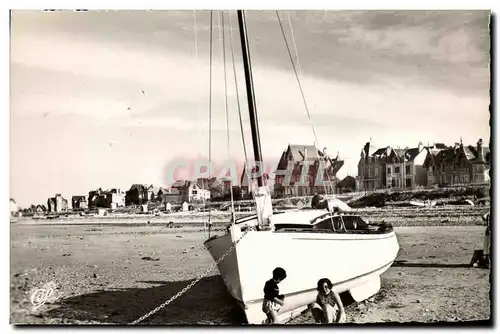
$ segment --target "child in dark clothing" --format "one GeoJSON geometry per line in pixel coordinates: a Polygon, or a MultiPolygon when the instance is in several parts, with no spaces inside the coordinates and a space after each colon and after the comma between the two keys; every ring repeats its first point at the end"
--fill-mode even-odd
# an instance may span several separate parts
{"type": "Polygon", "coordinates": [[[265,283],[264,290],[264,298],[262,308],[263,312],[267,315],[267,323],[279,323],[278,317],[278,313],[280,309],[284,304],[284,295],[279,295],[279,289],[278,284],[286,278],[286,271],[282,268],[278,267],[273,270],[273,278],[269,280],[265,283]]]}

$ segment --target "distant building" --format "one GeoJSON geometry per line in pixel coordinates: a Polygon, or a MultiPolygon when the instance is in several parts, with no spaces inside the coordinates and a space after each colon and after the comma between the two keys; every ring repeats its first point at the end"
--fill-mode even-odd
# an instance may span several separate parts
{"type": "Polygon", "coordinates": [[[356,180],[354,177],[350,176],[346,176],[345,178],[338,182],[337,187],[336,186],[337,193],[341,193],[352,192],[356,191],[356,180]]]}
{"type": "Polygon", "coordinates": [[[125,199],[126,206],[127,205],[140,205],[148,202],[148,191],[144,184],[133,184],[130,189],[126,192],[125,199]]]}
{"type": "Polygon", "coordinates": [[[112,208],[123,207],[125,206],[126,199],[125,201],[126,194],[120,189],[118,188],[114,188],[107,191],[106,192],[106,202],[108,203],[108,207],[112,208]]]}
{"type": "Polygon", "coordinates": [[[47,202],[48,212],[51,213],[56,213],[67,212],[68,210],[68,202],[67,200],[63,198],[61,194],[57,194],[53,197],[49,198],[47,202]]]}
{"type": "Polygon", "coordinates": [[[358,166],[357,189],[361,191],[367,191],[379,189],[413,189],[417,187],[425,187],[427,184],[427,172],[424,163],[428,151],[428,147],[424,147],[422,143],[413,148],[394,148],[390,146],[377,149],[372,146],[371,142],[367,142],[362,150],[358,166]]]}
{"type": "Polygon", "coordinates": [[[157,187],[151,184],[133,184],[129,190],[125,194],[125,205],[140,205],[149,203],[153,202],[161,202],[164,194],[168,193],[167,189],[161,187],[157,187]]]}
{"type": "Polygon", "coordinates": [[[18,206],[16,202],[13,198],[10,198],[10,210],[11,216],[15,216],[19,210],[18,206]]]}
{"type": "Polygon", "coordinates": [[[488,147],[483,147],[482,139],[479,139],[475,147],[471,145],[466,146],[461,143],[455,143],[454,147],[448,147],[437,149],[429,150],[424,163],[427,173],[428,178],[427,183],[429,187],[434,185],[443,186],[475,184],[490,182],[489,172],[491,165],[491,154],[488,147]]]}
{"type": "Polygon", "coordinates": [[[387,157],[391,155],[392,149],[388,147],[376,149],[371,142],[367,142],[361,152],[358,166],[357,189],[361,191],[368,191],[385,188],[386,184],[386,171],[387,157]]]}
{"type": "Polygon", "coordinates": [[[195,202],[200,202],[210,200],[210,190],[208,190],[208,185],[198,180],[196,181],[177,181],[171,186],[170,191],[172,192],[177,189],[182,198],[182,201],[190,203],[195,202]]]}
{"type": "Polygon", "coordinates": [[[288,145],[287,149],[283,152],[275,172],[274,194],[276,197],[313,195],[314,193],[323,194],[334,189],[338,181],[336,174],[345,162],[338,157],[332,158],[326,154],[326,149],[322,152],[313,145],[288,145]],[[318,174],[322,165],[322,175],[318,174]]]}
{"type": "Polygon", "coordinates": [[[411,189],[418,187],[427,187],[427,171],[423,164],[426,158],[428,150],[420,142],[417,147],[408,149],[393,149],[390,156],[387,157],[386,166],[386,188],[411,189]]]}
{"type": "Polygon", "coordinates": [[[35,208],[35,213],[39,215],[41,215],[45,213],[46,213],[47,210],[45,206],[41,205],[37,205],[35,208]]]}
{"type": "Polygon", "coordinates": [[[78,210],[87,209],[88,207],[88,200],[87,196],[73,196],[71,201],[72,203],[72,207],[74,210],[78,210]]]}
{"type": "Polygon", "coordinates": [[[171,204],[169,203],[176,204],[181,204],[183,201],[183,196],[178,188],[172,188],[165,192],[162,192],[162,203],[171,204]]]}
{"type": "Polygon", "coordinates": [[[362,151],[358,167],[357,188],[362,191],[388,188],[397,189],[413,189],[419,187],[425,187],[454,185],[489,182],[489,173],[491,161],[489,149],[482,146],[481,138],[475,146],[465,146],[461,143],[457,143],[452,147],[441,143],[425,146],[421,143],[416,147],[402,149],[388,146],[376,150],[370,143],[366,143],[362,151]]]}
{"type": "Polygon", "coordinates": [[[88,203],[88,208],[110,208],[114,209],[118,207],[122,207],[125,206],[125,200],[126,196],[124,192],[117,188],[115,188],[108,190],[103,190],[100,188],[89,192],[88,203]]]}

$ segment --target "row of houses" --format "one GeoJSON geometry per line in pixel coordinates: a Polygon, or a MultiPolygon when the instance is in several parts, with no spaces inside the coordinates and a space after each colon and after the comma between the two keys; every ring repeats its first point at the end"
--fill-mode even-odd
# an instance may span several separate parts
{"type": "MultiPolygon", "coordinates": [[[[178,181],[169,188],[157,187],[150,184],[133,184],[129,190],[125,192],[117,188],[107,190],[99,189],[90,191],[88,195],[81,195],[73,196],[70,202],[59,194],[49,198],[47,202],[47,211],[50,213],[57,213],[66,212],[71,209],[76,210],[82,210],[98,208],[106,208],[115,209],[131,205],[141,205],[151,203],[181,203],[186,202],[191,203],[210,199],[210,191],[204,188],[198,183],[190,181],[178,181]]],[[[42,206],[38,206],[35,213],[40,213],[44,212],[42,206]]]]}
{"type": "Polygon", "coordinates": [[[389,146],[377,149],[368,141],[363,148],[358,165],[358,175],[356,181],[356,188],[361,191],[392,188],[399,189],[412,189],[421,187],[448,186],[487,183],[490,179],[489,174],[491,162],[491,154],[489,148],[484,146],[481,138],[476,145],[464,145],[461,141],[453,146],[448,146],[442,143],[424,146],[421,142],[417,147],[400,149],[389,146]]]}
{"type": "Polygon", "coordinates": [[[202,179],[195,181],[175,181],[169,188],[157,187],[152,185],[134,184],[126,194],[125,201],[126,205],[139,205],[152,202],[170,203],[181,203],[186,202],[190,203],[195,202],[200,202],[204,200],[209,200],[211,195],[207,185],[203,185],[202,179]]]}
{"type": "MultiPolygon", "coordinates": [[[[338,155],[334,158],[327,154],[326,149],[320,150],[314,145],[290,145],[283,151],[275,172],[274,197],[304,196],[328,192],[365,191],[380,189],[412,189],[420,187],[446,186],[489,182],[489,172],[491,161],[490,149],[484,146],[480,138],[475,146],[456,143],[453,147],[441,143],[425,146],[421,143],[415,147],[402,149],[389,146],[378,148],[374,147],[371,142],[367,142],[361,150],[357,177],[348,176],[341,181],[336,175],[345,163],[338,155]]],[[[131,205],[141,205],[149,203],[190,203],[208,200],[215,194],[214,186],[216,182],[215,178],[192,181],[176,181],[169,188],[159,187],[149,184],[133,184],[129,190],[125,192],[116,188],[108,190],[99,189],[90,191],[88,196],[73,196],[70,203],[59,194],[48,199],[47,206],[49,212],[63,212],[70,209],[115,208],[131,205]]],[[[249,178],[245,167],[240,178],[240,197],[249,197],[258,184],[255,178],[249,178]]],[[[217,196],[227,194],[233,185],[228,180],[222,180],[217,196]]],[[[269,179],[269,175],[264,173],[264,180],[269,179]]]]}

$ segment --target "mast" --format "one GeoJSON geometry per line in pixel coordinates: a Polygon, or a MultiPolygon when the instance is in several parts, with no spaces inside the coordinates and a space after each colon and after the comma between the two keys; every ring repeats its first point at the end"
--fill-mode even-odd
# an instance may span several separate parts
{"type": "MultiPolygon", "coordinates": [[[[257,115],[254,91],[252,72],[251,68],[250,53],[247,35],[245,14],[244,14],[243,10],[237,10],[238,20],[242,50],[243,61],[248,105],[253,145],[254,155],[258,168],[262,168],[262,162],[263,164],[257,115]]],[[[258,186],[261,187],[264,185],[263,178],[263,171],[259,170],[257,181],[258,186]]]]}
{"type": "Polygon", "coordinates": [[[257,182],[258,188],[254,190],[258,224],[262,228],[274,230],[274,226],[271,220],[273,213],[271,196],[268,189],[264,183],[263,170],[263,163],[260,140],[257,115],[251,67],[250,54],[247,35],[245,16],[242,10],[237,10],[243,60],[247,98],[249,109],[249,115],[251,128],[255,162],[256,162],[258,170],[257,182]]]}

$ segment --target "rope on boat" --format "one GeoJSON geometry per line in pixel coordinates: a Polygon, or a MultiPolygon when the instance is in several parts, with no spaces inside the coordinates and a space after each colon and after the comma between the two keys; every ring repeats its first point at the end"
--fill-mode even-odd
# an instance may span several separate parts
{"type": "Polygon", "coordinates": [[[147,313],[131,323],[129,325],[135,325],[149,317],[165,307],[188,291],[196,284],[207,275],[226,257],[235,249],[237,245],[246,235],[251,229],[247,229],[241,236],[238,240],[236,240],[233,244],[227,251],[223,253],[219,259],[218,259],[203,272],[202,274],[176,294],[157,307],[151,311],[147,313]]]}
{"type": "MultiPolygon", "coordinates": [[[[194,53],[196,73],[195,78],[199,78],[198,73],[197,66],[199,62],[198,53],[198,37],[196,21],[196,10],[193,10],[193,20],[194,42],[194,53]]],[[[200,143],[203,143],[203,137],[201,128],[203,123],[201,122],[202,116],[201,110],[196,102],[197,108],[196,106],[198,117],[198,128],[200,131],[198,132],[200,141],[200,143]]],[[[206,223],[203,224],[204,240],[208,239],[207,238],[207,228],[206,223]]],[[[203,209],[206,210],[206,200],[204,196],[202,197],[203,205],[203,209]]],[[[203,190],[205,188],[205,181],[203,177],[201,180],[203,190]]]]}
{"type": "MultiPolygon", "coordinates": [[[[209,154],[208,179],[209,178],[208,182],[210,185],[211,175],[211,165],[212,161],[211,156],[212,136],[212,64],[213,42],[213,12],[214,11],[210,10],[210,39],[209,72],[210,72],[209,77],[210,82],[209,83],[209,140],[208,144],[209,154]]],[[[211,205],[209,205],[208,224],[208,234],[210,237],[211,221],[211,205]]]]}
{"type": "MultiPolygon", "coordinates": [[[[281,30],[283,37],[294,72],[298,85],[301,94],[308,120],[311,126],[316,143],[321,146],[319,142],[318,138],[309,110],[308,106],[299,76],[299,72],[302,76],[302,70],[300,66],[298,51],[295,40],[291,19],[288,13],[288,19],[291,31],[292,38],[292,42],[294,47],[297,61],[297,67],[296,67],[286,36],[279,14],[277,9],[276,14],[281,30]]],[[[331,180],[328,166],[325,166],[325,170],[328,180],[329,186],[333,196],[334,193],[333,187],[330,183],[331,180]]],[[[322,178],[325,195],[328,195],[328,191],[323,176],[322,178]]],[[[330,166],[334,167],[333,166],[331,159],[327,156],[324,157],[330,162],[330,166]]]]}
{"type": "MultiPolygon", "coordinates": [[[[228,112],[227,85],[226,59],[225,35],[224,18],[224,12],[222,9],[221,14],[221,26],[218,28],[222,28],[222,45],[221,43],[222,51],[223,64],[224,76],[224,91],[225,111],[226,125],[227,139],[227,143],[228,157],[230,158],[231,154],[230,141],[229,116],[228,112]]],[[[230,191],[231,207],[232,222],[236,221],[235,220],[234,200],[233,193],[233,184],[230,178],[229,183],[230,187],[229,188],[230,191]]]]}

